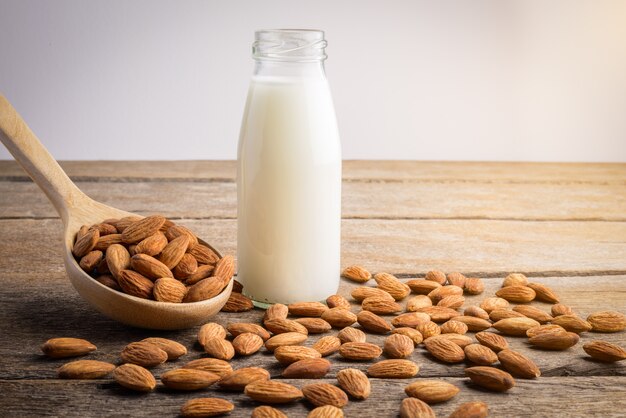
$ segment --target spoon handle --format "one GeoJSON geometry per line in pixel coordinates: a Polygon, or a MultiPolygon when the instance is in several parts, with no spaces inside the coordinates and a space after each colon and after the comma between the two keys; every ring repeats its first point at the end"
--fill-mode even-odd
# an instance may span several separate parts
{"type": "Polygon", "coordinates": [[[37,185],[42,189],[56,209],[66,225],[71,209],[78,203],[88,199],[69,178],[63,170],[38,139],[18,113],[4,96],[0,93],[0,140],[37,185]]]}

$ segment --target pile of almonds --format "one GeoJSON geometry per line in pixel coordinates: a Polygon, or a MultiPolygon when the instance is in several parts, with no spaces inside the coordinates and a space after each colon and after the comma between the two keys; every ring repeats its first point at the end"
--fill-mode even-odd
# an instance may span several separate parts
{"type": "Polygon", "coordinates": [[[170,303],[195,302],[209,299],[219,294],[228,285],[235,271],[234,260],[232,256],[219,257],[211,248],[199,242],[197,237],[186,227],[178,225],[162,216],[154,215],[143,218],[131,216],[119,219],[107,219],[101,223],[89,226],[85,225],[77,232],[72,252],[82,269],[103,285],[136,297],[170,303]]]}
{"type": "MultiPolygon", "coordinates": [[[[315,408],[308,415],[313,418],[343,417],[342,408],[351,400],[364,400],[370,396],[372,383],[369,378],[411,378],[419,374],[419,366],[410,359],[417,347],[423,346],[434,360],[449,364],[467,361],[466,375],[473,384],[489,391],[506,392],[515,386],[515,378],[533,379],[542,375],[539,367],[528,357],[509,348],[507,337],[524,337],[532,346],[546,350],[565,350],[577,344],[582,332],[622,332],[626,327],[626,316],[616,311],[595,312],[582,320],[547,286],[529,282],[523,274],[509,274],[494,297],[487,297],[477,306],[463,307],[465,294],[481,294],[485,286],[480,278],[467,278],[461,274],[430,271],[425,278],[402,282],[391,274],[379,273],[374,276],[376,287],[362,286],[354,288],[350,295],[361,307],[358,313],[352,312],[352,304],[342,295],[332,295],[324,302],[304,302],[287,305],[276,304],[267,309],[261,323],[230,323],[225,327],[216,323],[207,323],[198,330],[197,340],[208,356],[190,361],[178,368],[161,374],[160,379],[164,387],[181,391],[200,390],[216,385],[220,390],[241,392],[262,405],[254,409],[251,417],[287,417],[275,406],[304,399],[315,408]],[[250,356],[263,350],[271,353],[282,367],[281,377],[293,379],[319,379],[326,376],[332,365],[328,357],[335,354],[354,362],[368,362],[365,372],[353,366],[336,372],[336,383],[309,383],[300,388],[271,377],[268,371],[259,367],[246,367],[233,370],[229,361],[237,356],[250,356]],[[337,334],[321,336],[310,347],[303,345],[312,334],[328,334],[333,328],[338,330],[337,334]],[[528,304],[534,300],[552,303],[550,313],[528,304]],[[369,334],[387,335],[382,346],[367,341],[369,334]],[[394,315],[391,322],[379,315],[394,315]],[[475,332],[474,340],[467,332],[475,332]],[[407,299],[404,307],[398,303],[407,299]]],[[[147,392],[156,388],[156,379],[149,369],[187,354],[186,347],[176,342],[161,338],[149,338],[126,346],[120,354],[121,366],[90,360],[78,360],[62,366],[58,373],[61,378],[101,378],[111,373],[120,385],[134,391],[147,392]]],[[[462,389],[441,379],[419,379],[408,384],[404,389],[407,396],[399,405],[400,417],[436,417],[431,405],[452,400],[462,389]]],[[[234,409],[232,402],[219,398],[197,398],[184,403],[182,416],[200,417],[226,414],[234,409]]],[[[42,348],[45,354],[54,358],[84,355],[97,348],[86,340],[60,338],[47,341],[42,348]]],[[[584,351],[596,361],[613,362],[626,360],[626,349],[604,341],[591,341],[583,346],[584,351]]],[[[450,417],[487,417],[489,408],[484,402],[475,401],[459,405],[450,417]]],[[[351,266],[343,271],[344,278],[363,284],[371,279],[371,274],[361,267],[351,266]]],[[[231,309],[247,310],[246,298],[238,294],[242,288],[238,283],[231,297],[231,309]]]]}

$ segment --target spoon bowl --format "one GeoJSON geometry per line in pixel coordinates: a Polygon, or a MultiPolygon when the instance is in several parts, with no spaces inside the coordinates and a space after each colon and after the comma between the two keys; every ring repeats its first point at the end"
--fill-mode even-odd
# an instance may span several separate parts
{"type": "MultiPolygon", "coordinates": [[[[70,179],[37,138],[10,103],[0,93],[0,140],[34,181],[47,196],[59,214],[63,223],[63,256],[68,278],[81,297],[103,314],[122,323],[137,327],[153,329],[168,330],[189,328],[203,323],[220,311],[228,299],[232,290],[233,278],[219,295],[203,301],[188,303],[169,303],[139,298],[112,289],[100,283],[83,271],[71,253],[76,233],[82,225],[90,225],[100,223],[107,218],[118,218],[138,215],[111,207],[96,201],[84,194],[70,179]]],[[[220,253],[205,242],[198,240],[204,245],[208,246],[221,258],[220,253]]]]}

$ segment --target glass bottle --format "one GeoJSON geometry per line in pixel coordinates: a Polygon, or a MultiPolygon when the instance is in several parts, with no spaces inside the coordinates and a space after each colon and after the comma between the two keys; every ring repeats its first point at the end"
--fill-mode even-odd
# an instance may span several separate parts
{"type": "Polygon", "coordinates": [[[238,194],[238,278],[244,286],[243,292],[262,308],[273,303],[291,303],[301,301],[321,301],[338,290],[340,271],[341,167],[341,149],[333,103],[324,68],[326,42],[322,30],[264,30],[256,32],[252,55],[256,62],[250,86],[239,139],[237,187],[238,194]]]}

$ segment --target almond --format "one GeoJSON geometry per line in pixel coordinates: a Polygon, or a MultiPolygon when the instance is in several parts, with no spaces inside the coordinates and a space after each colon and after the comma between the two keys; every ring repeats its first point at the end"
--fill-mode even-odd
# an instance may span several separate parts
{"type": "Polygon", "coordinates": [[[349,395],[355,399],[363,400],[369,398],[371,391],[371,385],[369,379],[362,371],[352,368],[344,369],[337,372],[337,380],[341,388],[349,395]]]}
{"type": "Polygon", "coordinates": [[[526,331],[526,336],[533,337],[540,334],[549,333],[564,333],[567,331],[559,325],[548,324],[544,324],[539,326],[533,327],[526,331]]]}
{"type": "Polygon", "coordinates": [[[117,367],[113,372],[113,376],[117,383],[124,387],[135,391],[144,392],[152,391],[156,386],[156,381],[152,373],[143,367],[135,364],[124,364],[117,367]]]}
{"type": "Polygon", "coordinates": [[[440,334],[441,330],[437,324],[431,321],[428,321],[428,322],[420,324],[417,326],[417,330],[421,333],[424,339],[428,339],[429,338],[440,334]]]}
{"type": "Polygon", "coordinates": [[[184,235],[176,238],[168,243],[163,249],[158,258],[158,260],[166,266],[170,270],[174,268],[180,261],[186,252],[189,244],[189,238],[184,235]]]}
{"type": "Polygon", "coordinates": [[[406,386],[404,390],[407,396],[419,399],[428,404],[432,404],[444,402],[451,399],[459,393],[460,389],[456,386],[442,380],[419,380],[406,386]]]}
{"type": "Polygon", "coordinates": [[[259,402],[273,404],[281,404],[296,401],[303,397],[303,392],[297,388],[286,383],[275,381],[268,380],[264,381],[255,381],[245,386],[244,393],[251,398],[259,402]]]}
{"type": "Polygon", "coordinates": [[[243,391],[246,386],[255,382],[264,382],[270,380],[270,375],[268,371],[259,367],[247,367],[238,369],[222,377],[218,384],[221,389],[232,391],[243,391]]]}
{"type": "Polygon", "coordinates": [[[195,369],[207,371],[213,373],[217,375],[221,378],[231,373],[233,370],[230,364],[226,361],[218,359],[210,358],[201,358],[189,362],[182,367],[186,368],[195,369]]]}
{"type": "Polygon", "coordinates": [[[370,360],[374,359],[378,357],[382,354],[382,349],[378,346],[374,344],[365,342],[347,342],[349,343],[342,344],[339,349],[339,354],[343,357],[350,360],[370,360]]]}
{"type": "Polygon", "coordinates": [[[322,314],[321,318],[328,322],[332,327],[337,328],[343,328],[351,325],[357,321],[357,315],[348,310],[341,308],[335,307],[337,308],[332,308],[326,311],[322,314]]]}
{"type": "Polygon", "coordinates": [[[122,238],[122,234],[109,234],[111,235],[102,236],[98,239],[93,249],[98,250],[105,252],[109,246],[116,244],[123,244],[122,238]]]}
{"type": "Polygon", "coordinates": [[[425,307],[432,306],[432,300],[428,296],[424,295],[418,295],[408,299],[406,305],[406,312],[414,312],[421,308],[425,307]]]}
{"type": "Polygon", "coordinates": [[[529,343],[534,346],[549,350],[565,350],[573,346],[578,343],[580,337],[576,333],[570,332],[551,332],[537,335],[533,337],[529,338],[529,343]]]}
{"type": "Polygon", "coordinates": [[[46,341],[41,347],[41,349],[46,356],[53,358],[64,358],[80,356],[84,355],[96,350],[96,346],[87,340],[74,338],[54,338],[46,341]]]}
{"type": "Polygon", "coordinates": [[[252,310],[254,307],[252,300],[240,293],[232,292],[231,293],[226,303],[221,310],[223,312],[243,312],[252,310]]]}
{"type": "Polygon", "coordinates": [[[428,297],[434,302],[432,303],[437,303],[446,297],[451,296],[461,296],[463,293],[463,289],[460,287],[452,285],[447,285],[435,289],[428,294],[428,297]]]}
{"type": "Polygon", "coordinates": [[[462,348],[453,342],[444,338],[435,337],[431,338],[424,339],[424,345],[431,355],[441,361],[448,363],[457,363],[463,361],[465,358],[465,354],[462,348]]]}
{"type": "Polygon", "coordinates": [[[508,348],[508,343],[505,338],[497,334],[492,333],[483,331],[475,334],[475,338],[479,341],[479,343],[491,349],[496,353],[500,351],[508,348]]]}
{"type": "Polygon", "coordinates": [[[467,330],[474,332],[479,332],[491,328],[491,322],[474,316],[468,316],[463,315],[454,317],[454,321],[467,325],[467,330]]]}
{"type": "Polygon", "coordinates": [[[458,321],[454,320],[450,320],[441,325],[440,329],[441,333],[449,333],[464,334],[468,332],[468,327],[465,323],[458,321]]]}
{"type": "Polygon", "coordinates": [[[214,265],[199,265],[195,272],[186,277],[185,282],[188,285],[193,285],[204,279],[211,277],[213,273],[214,269],[214,265]]]}
{"type": "Polygon", "coordinates": [[[388,358],[399,359],[409,357],[413,353],[414,349],[414,344],[412,339],[404,335],[400,334],[392,334],[386,338],[384,342],[383,351],[388,358]]]}
{"type": "Polygon", "coordinates": [[[136,254],[130,258],[130,268],[150,279],[157,279],[163,277],[173,278],[173,275],[169,268],[155,258],[144,254],[136,254]]]}
{"type": "Polygon", "coordinates": [[[243,333],[235,337],[232,343],[235,352],[239,355],[245,356],[253,354],[257,352],[263,346],[264,342],[262,338],[256,334],[252,333],[243,333]]]}
{"type": "Polygon", "coordinates": [[[477,366],[475,367],[465,368],[465,374],[477,385],[490,390],[498,392],[503,392],[509,390],[515,385],[515,381],[509,373],[493,367],[477,366]]]}
{"type": "Polygon", "coordinates": [[[93,250],[103,250],[100,248],[96,248],[96,245],[100,237],[100,232],[96,229],[88,229],[74,244],[72,249],[72,253],[76,258],[81,258],[93,250]]]}
{"type": "Polygon", "coordinates": [[[514,376],[527,379],[533,379],[540,376],[541,374],[540,370],[534,362],[520,353],[509,349],[505,349],[499,352],[497,356],[503,368],[509,372],[514,376]]]}
{"type": "Polygon", "coordinates": [[[444,322],[461,315],[455,310],[450,308],[438,306],[430,306],[422,308],[416,310],[416,312],[420,312],[428,314],[433,322],[444,322]]]}
{"type": "Polygon", "coordinates": [[[123,270],[119,272],[118,283],[121,289],[126,293],[133,296],[145,299],[150,299],[153,295],[154,284],[151,280],[132,270],[123,270]]]}
{"type": "Polygon", "coordinates": [[[201,346],[205,346],[209,340],[214,339],[226,339],[226,331],[222,325],[215,323],[208,323],[203,325],[202,325],[198,333],[197,339],[201,346]]]}
{"type": "Polygon", "coordinates": [[[409,360],[401,359],[391,359],[389,360],[382,360],[370,366],[367,370],[369,376],[377,378],[410,378],[415,376],[419,371],[419,366],[415,363],[409,360]]]}
{"type": "Polygon", "coordinates": [[[288,305],[289,314],[296,316],[313,317],[320,317],[323,313],[329,309],[327,306],[319,302],[300,302],[298,303],[293,303],[288,305]]]}
{"type": "Polygon", "coordinates": [[[351,293],[352,298],[358,302],[362,302],[365,299],[369,297],[376,297],[385,298],[391,300],[395,300],[389,293],[381,289],[372,287],[361,286],[354,289],[351,293]]]}
{"type": "Polygon", "coordinates": [[[345,392],[336,386],[326,383],[317,383],[313,384],[307,385],[302,388],[302,392],[305,398],[313,405],[318,406],[331,405],[340,408],[348,404],[348,398],[345,392]]]}
{"type": "Polygon", "coordinates": [[[103,255],[102,251],[95,250],[91,251],[81,258],[79,262],[79,266],[87,273],[91,273],[102,260],[103,255]]]}
{"type": "Polygon", "coordinates": [[[182,417],[209,417],[227,414],[234,409],[234,405],[230,402],[224,399],[218,398],[196,398],[187,401],[181,408],[181,413],[182,417]]]}
{"type": "Polygon", "coordinates": [[[175,278],[180,279],[185,279],[197,272],[198,268],[198,264],[196,259],[189,253],[184,253],[177,265],[172,269],[172,274],[173,272],[175,278]]]}
{"type": "Polygon", "coordinates": [[[162,232],[159,232],[147,237],[135,245],[134,254],[145,254],[153,257],[159,254],[168,245],[168,240],[162,232]]]}
{"type": "Polygon", "coordinates": [[[287,319],[274,319],[263,322],[265,326],[271,333],[278,334],[290,332],[298,332],[308,336],[308,330],[304,326],[297,322],[293,320],[287,319]]]}
{"type": "Polygon", "coordinates": [[[407,327],[402,327],[398,328],[395,328],[391,333],[404,335],[410,338],[413,342],[415,346],[419,344],[423,341],[423,337],[421,333],[417,330],[413,328],[407,327]]]}
{"type": "Polygon", "coordinates": [[[75,238],[75,242],[81,239],[89,230],[90,229],[88,225],[82,225],[76,234],[75,238]]]}
{"type": "Polygon", "coordinates": [[[103,285],[117,291],[122,291],[121,287],[119,285],[118,281],[110,275],[104,274],[95,278],[95,280],[102,284],[103,285]]]}
{"type": "Polygon", "coordinates": [[[470,306],[464,310],[464,316],[470,316],[480,318],[480,319],[489,320],[489,313],[488,313],[483,309],[477,306],[470,306]]]}
{"type": "Polygon", "coordinates": [[[429,405],[422,401],[416,398],[410,397],[402,400],[399,414],[400,418],[435,418],[436,416],[434,412],[429,405]]]}
{"type": "Polygon", "coordinates": [[[155,300],[162,302],[177,303],[181,303],[185,298],[187,291],[187,287],[179,281],[175,279],[164,277],[156,280],[153,285],[152,294],[155,300]]]}
{"type": "Polygon", "coordinates": [[[171,389],[188,391],[197,390],[209,387],[214,383],[221,379],[219,375],[198,369],[190,369],[182,368],[168,371],[161,375],[161,380],[165,387],[171,389]]]}
{"type": "Polygon", "coordinates": [[[198,264],[216,264],[220,257],[210,248],[204,245],[200,244],[195,245],[192,240],[188,249],[188,254],[192,256],[196,259],[198,264]]]}
{"type": "Polygon", "coordinates": [[[210,277],[201,280],[187,289],[187,293],[184,299],[184,302],[196,302],[213,298],[221,293],[228,283],[217,277],[210,277]]]}
{"type": "Polygon", "coordinates": [[[175,360],[184,355],[187,354],[187,350],[185,346],[175,341],[169,339],[157,337],[150,337],[141,341],[155,345],[167,353],[167,360],[171,361],[175,360]]]}
{"type": "Polygon", "coordinates": [[[477,365],[482,366],[490,366],[498,361],[498,357],[494,351],[487,347],[483,345],[479,344],[470,344],[464,347],[464,352],[467,360],[477,365]]]}
{"type": "Polygon", "coordinates": [[[235,354],[234,348],[231,342],[227,340],[214,338],[215,339],[210,339],[205,343],[204,348],[205,351],[209,356],[223,360],[229,360],[233,358],[235,354]]]}
{"type": "Polygon", "coordinates": [[[98,264],[95,268],[97,273],[101,275],[110,275],[110,271],[106,260],[106,255],[98,264]]]}
{"type": "Polygon", "coordinates": [[[279,410],[266,405],[255,407],[251,414],[251,418],[289,418],[284,413],[279,410]]]}
{"type": "Polygon", "coordinates": [[[536,295],[535,291],[531,288],[526,286],[516,285],[511,285],[500,289],[496,292],[496,296],[503,298],[510,302],[522,303],[526,303],[530,302],[534,299],[536,295]]]}
{"type": "Polygon", "coordinates": [[[503,319],[514,318],[518,318],[525,317],[525,315],[507,308],[498,308],[491,311],[489,315],[490,321],[497,322],[503,319]]]}
{"type": "Polygon", "coordinates": [[[336,352],[340,349],[341,345],[341,340],[334,336],[325,336],[316,341],[312,347],[314,349],[320,353],[323,357],[327,356],[336,352]]]}
{"type": "Polygon", "coordinates": [[[316,358],[320,358],[321,354],[316,350],[312,348],[299,345],[292,346],[283,346],[277,347],[274,351],[274,355],[278,362],[284,365],[288,365],[297,361],[305,359],[316,358]]]}
{"type": "Polygon", "coordinates": [[[285,333],[279,334],[268,339],[265,343],[266,350],[273,351],[277,348],[281,346],[288,346],[295,345],[303,343],[307,339],[307,335],[297,332],[289,332],[285,333]]]}
{"type": "Polygon", "coordinates": [[[131,224],[122,231],[122,241],[128,244],[137,243],[158,232],[161,227],[165,222],[165,217],[157,215],[152,215],[139,220],[131,224]]]}
{"type": "Polygon", "coordinates": [[[142,366],[147,368],[154,367],[165,362],[168,358],[167,353],[156,345],[146,342],[141,341],[139,342],[134,342],[127,345],[122,351],[120,355],[121,358],[124,363],[130,363],[142,366]]]}
{"type": "Polygon", "coordinates": [[[509,308],[509,302],[505,299],[497,297],[490,297],[485,299],[481,302],[480,307],[488,313],[489,313],[495,309],[502,308],[509,308]]]}
{"type": "Polygon", "coordinates": [[[579,334],[583,332],[589,331],[592,329],[592,325],[589,322],[582,319],[575,315],[571,314],[572,315],[562,315],[557,317],[552,320],[552,324],[561,326],[567,331],[574,332],[579,334]]]}
{"type": "Polygon", "coordinates": [[[362,301],[362,309],[368,311],[372,312],[376,314],[391,314],[402,311],[402,307],[397,303],[391,300],[385,298],[377,297],[368,297],[362,301]]]}
{"type": "Polygon", "coordinates": [[[314,379],[323,377],[330,371],[331,364],[328,360],[320,358],[309,358],[307,359],[303,359],[292,363],[283,371],[282,376],[286,378],[297,378],[314,379]]]}
{"type": "Polygon", "coordinates": [[[537,300],[549,303],[558,303],[559,299],[553,290],[547,286],[537,283],[528,283],[527,286],[535,291],[537,300]]]}
{"type": "Polygon", "coordinates": [[[607,333],[623,331],[626,327],[626,317],[619,312],[613,311],[602,311],[593,313],[587,317],[587,321],[592,325],[592,330],[595,332],[600,332],[607,333]]]}
{"type": "Polygon", "coordinates": [[[424,323],[431,322],[428,314],[421,312],[409,312],[407,313],[396,316],[391,320],[391,324],[395,327],[410,327],[414,328],[424,323]]]}
{"type": "Polygon", "coordinates": [[[554,319],[553,316],[542,310],[533,306],[525,305],[520,305],[513,307],[514,311],[522,314],[525,316],[535,320],[541,324],[552,321],[554,319]]]}
{"type": "Polygon", "coordinates": [[[437,282],[421,279],[415,279],[411,280],[408,280],[406,283],[414,294],[426,295],[435,289],[442,286],[442,285],[437,282]]]}
{"type": "Polygon", "coordinates": [[[384,334],[391,330],[391,325],[385,320],[379,316],[369,311],[361,311],[357,316],[357,320],[360,325],[366,330],[373,333],[384,334]]]}
{"type": "Polygon", "coordinates": [[[466,278],[463,288],[466,293],[472,295],[477,295],[483,293],[485,286],[483,280],[479,278],[466,278]]]}
{"type": "Polygon", "coordinates": [[[372,276],[371,273],[364,268],[358,265],[354,265],[345,268],[342,272],[341,276],[352,281],[359,283],[364,283],[371,279],[372,276]]]}
{"type": "Polygon", "coordinates": [[[58,371],[58,377],[66,379],[98,379],[104,377],[114,370],[116,366],[107,362],[92,360],[77,360],[63,365],[58,371]]]}
{"type": "Polygon", "coordinates": [[[386,273],[378,273],[373,277],[377,283],[377,288],[385,291],[388,293],[397,301],[404,299],[411,291],[408,285],[404,284],[394,276],[390,274],[386,273]]]}
{"type": "Polygon", "coordinates": [[[432,281],[437,283],[441,285],[445,284],[447,280],[445,273],[441,271],[437,270],[432,270],[427,272],[425,276],[425,280],[432,281]]]}
{"type": "Polygon", "coordinates": [[[450,285],[454,285],[463,288],[465,284],[466,278],[466,276],[461,273],[457,272],[451,272],[453,273],[449,273],[445,276],[447,277],[447,281],[450,285]]]}
{"type": "Polygon", "coordinates": [[[307,330],[309,334],[318,334],[327,332],[331,330],[332,326],[326,321],[321,318],[316,318],[307,317],[303,318],[299,318],[294,320],[304,326],[307,330]]]}
{"type": "Polygon", "coordinates": [[[114,220],[108,219],[104,222],[114,225],[119,233],[121,234],[124,230],[134,223],[142,219],[144,219],[138,216],[128,216],[122,218],[118,220],[114,220]]]}
{"type": "Polygon", "coordinates": [[[451,296],[447,296],[440,300],[437,304],[439,306],[445,307],[453,309],[457,309],[463,306],[465,299],[463,296],[457,295],[449,295],[451,296]]]}
{"type": "Polygon", "coordinates": [[[618,345],[603,341],[592,341],[583,345],[584,350],[588,355],[597,360],[604,362],[614,362],[621,361],[626,359],[626,350],[618,345]]]}
{"type": "Polygon", "coordinates": [[[472,402],[467,402],[462,404],[457,408],[454,411],[448,418],[486,418],[488,415],[488,407],[486,403],[477,401],[472,402]]]}
{"type": "Polygon", "coordinates": [[[216,262],[215,268],[213,272],[213,276],[220,278],[227,283],[233,277],[235,270],[235,262],[234,257],[230,255],[227,255],[216,262]]]}
{"type": "Polygon", "coordinates": [[[198,240],[194,233],[187,228],[181,225],[173,225],[165,230],[165,236],[167,237],[168,241],[172,241],[177,238],[184,235],[189,238],[189,251],[195,249],[198,244],[198,240]]]}
{"type": "Polygon", "coordinates": [[[271,337],[268,331],[260,325],[252,323],[232,323],[227,326],[228,331],[234,338],[243,333],[253,333],[261,337],[265,341],[271,337]]]}
{"type": "Polygon", "coordinates": [[[129,268],[130,264],[130,255],[127,249],[123,246],[119,244],[112,244],[107,248],[106,253],[106,260],[107,266],[112,275],[117,279],[119,279],[119,275],[121,271],[129,268]]]}
{"type": "Polygon", "coordinates": [[[242,293],[243,289],[243,285],[238,281],[237,280],[233,280],[233,284],[232,291],[236,293],[242,293]]]}
{"type": "Polygon", "coordinates": [[[551,306],[551,313],[553,317],[559,316],[562,315],[572,314],[574,313],[571,307],[568,306],[560,303],[558,303],[551,306]]]}
{"type": "Polygon", "coordinates": [[[507,275],[503,281],[502,286],[502,287],[513,286],[525,286],[529,283],[525,275],[520,273],[512,273],[508,275],[507,275]]]}
{"type": "Polygon", "coordinates": [[[340,295],[330,295],[326,300],[326,304],[327,304],[329,308],[341,308],[345,309],[350,310],[351,308],[350,302],[347,299],[340,295]]]}
{"type": "Polygon", "coordinates": [[[367,337],[365,333],[359,329],[352,327],[344,327],[337,335],[341,343],[352,342],[366,342],[367,337]]]}
{"type": "Polygon", "coordinates": [[[325,405],[318,407],[314,408],[307,416],[307,418],[344,418],[343,411],[339,408],[332,405],[325,405]]]}
{"type": "Polygon", "coordinates": [[[494,323],[492,326],[503,334],[513,336],[526,336],[526,331],[531,328],[540,325],[538,322],[530,318],[523,317],[515,318],[511,318],[503,319],[494,323]]]}
{"type": "Polygon", "coordinates": [[[277,303],[270,306],[266,309],[263,320],[264,321],[276,319],[287,319],[288,313],[288,308],[286,305],[277,303]]]}
{"type": "Polygon", "coordinates": [[[444,339],[454,343],[463,349],[468,345],[473,343],[473,339],[466,335],[453,333],[448,333],[444,334],[440,334],[429,338],[435,338],[444,339]]]}

